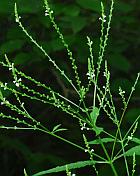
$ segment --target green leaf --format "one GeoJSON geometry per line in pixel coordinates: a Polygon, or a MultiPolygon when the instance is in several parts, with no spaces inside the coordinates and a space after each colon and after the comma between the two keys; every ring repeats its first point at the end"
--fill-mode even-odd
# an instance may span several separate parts
{"type": "Polygon", "coordinates": [[[108,142],[113,142],[114,140],[113,138],[103,138],[99,140],[99,139],[98,139],[88,142],[89,144],[101,144],[101,141],[102,141],[102,143],[108,143],[108,142]],[[102,140],[100,141],[100,140],[102,140]]]}
{"type": "Polygon", "coordinates": [[[62,124],[57,124],[59,125],[54,126],[52,132],[56,131],[61,125],[62,124]]]}
{"type": "Polygon", "coordinates": [[[97,118],[99,115],[99,109],[97,107],[93,107],[93,109],[91,113],[90,112],[90,117],[92,121],[93,125],[96,125],[97,118]]]}
{"type": "Polygon", "coordinates": [[[24,64],[30,61],[31,60],[30,53],[26,54],[28,53],[20,53],[17,55],[16,56],[14,60],[14,63],[15,65],[24,64]]]}
{"type": "Polygon", "coordinates": [[[60,19],[64,20],[62,21],[66,23],[64,24],[68,24],[68,27],[71,27],[74,33],[76,33],[83,29],[87,24],[87,19],[84,17],[78,16],[72,17],[74,16],[64,16],[64,17],[60,19]]]}
{"type": "Polygon", "coordinates": [[[133,109],[129,109],[126,114],[125,116],[128,121],[132,123],[133,123],[136,118],[140,115],[140,108],[131,108],[133,109]]]}
{"type": "Polygon", "coordinates": [[[96,161],[92,161],[88,160],[89,161],[80,161],[73,163],[68,164],[62,166],[58,166],[54,168],[48,170],[42,171],[32,175],[33,176],[40,176],[51,173],[61,172],[66,170],[66,165],[67,165],[70,170],[73,169],[75,169],[85,167],[89,165],[92,165],[96,163],[96,161]]]}
{"type": "MultiPolygon", "coordinates": [[[[16,0],[17,4],[20,6],[19,11],[21,13],[33,13],[38,12],[42,9],[42,5],[40,1],[36,0],[23,0],[25,1],[20,0],[16,0]]],[[[7,13],[12,14],[15,1],[11,0],[0,0],[0,13],[7,13]]]]}
{"type": "Polygon", "coordinates": [[[136,143],[139,144],[140,144],[140,139],[138,138],[134,138],[136,137],[132,138],[131,142],[132,141],[136,143]]]}
{"type": "Polygon", "coordinates": [[[52,132],[54,133],[67,130],[68,129],[62,128],[58,128],[62,125],[61,124],[57,124],[59,125],[54,126],[52,132]]]}
{"type": "Polygon", "coordinates": [[[108,61],[112,66],[113,67],[116,69],[120,70],[121,71],[128,72],[130,70],[131,66],[130,62],[121,54],[113,53],[115,54],[111,54],[108,60],[108,61]]]}
{"type": "Polygon", "coordinates": [[[74,5],[70,5],[68,6],[64,6],[63,13],[64,11],[65,15],[74,17],[79,15],[80,11],[80,8],[78,6],[74,5]]]}
{"type": "Polygon", "coordinates": [[[91,121],[93,126],[93,130],[95,131],[96,135],[99,135],[103,130],[103,128],[99,127],[96,126],[97,117],[99,116],[99,109],[97,107],[93,107],[93,109],[91,113],[90,114],[91,121]]]}
{"type": "Polygon", "coordinates": [[[101,11],[100,2],[99,0],[76,0],[77,3],[82,7],[86,9],[88,9],[92,10],[96,12],[100,12],[101,11]]]}
{"type": "Polygon", "coordinates": [[[116,5],[115,6],[117,11],[124,12],[122,13],[127,13],[133,11],[134,7],[133,5],[126,2],[120,1],[116,2],[116,5]]]}
{"type": "Polygon", "coordinates": [[[125,155],[128,156],[133,156],[134,152],[135,154],[136,155],[140,155],[140,145],[133,147],[127,151],[126,151],[125,155]]]}
{"type": "Polygon", "coordinates": [[[13,26],[15,27],[10,27],[7,32],[6,39],[9,40],[22,39],[27,40],[23,32],[21,32],[21,29],[17,26],[13,26]]]}
{"type": "Polygon", "coordinates": [[[74,17],[71,21],[71,26],[73,30],[74,33],[76,33],[82,30],[87,24],[87,20],[85,18],[78,16],[79,17],[74,17]]]}
{"type": "Polygon", "coordinates": [[[11,40],[7,42],[6,42],[0,46],[0,54],[10,53],[15,51],[21,49],[25,42],[24,40],[20,40],[16,39],[17,40],[11,40]]]}

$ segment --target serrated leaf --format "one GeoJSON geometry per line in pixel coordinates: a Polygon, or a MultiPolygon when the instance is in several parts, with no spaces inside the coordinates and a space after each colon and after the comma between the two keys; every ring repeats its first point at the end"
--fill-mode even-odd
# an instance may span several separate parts
{"type": "Polygon", "coordinates": [[[108,142],[113,142],[114,140],[113,138],[103,138],[99,140],[99,139],[98,139],[88,142],[89,144],[101,144],[101,141],[102,141],[102,143],[108,143],[108,142]],[[100,140],[102,140],[100,141],[100,140]]]}
{"type": "Polygon", "coordinates": [[[133,147],[127,151],[126,151],[125,155],[128,156],[133,156],[134,152],[135,154],[136,155],[140,155],[140,145],[133,147]]]}
{"type": "Polygon", "coordinates": [[[53,173],[61,172],[66,170],[66,165],[67,165],[70,170],[73,169],[75,169],[85,167],[89,165],[92,165],[96,163],[96,161],[92,161],[88,160],[89,161],[80,161],[73,163],[68,164],[62,166],[58,166],[54,168],[48,170],[42,171],[32,175],[33,176],[41,176],[46,174],[53,173]]]}

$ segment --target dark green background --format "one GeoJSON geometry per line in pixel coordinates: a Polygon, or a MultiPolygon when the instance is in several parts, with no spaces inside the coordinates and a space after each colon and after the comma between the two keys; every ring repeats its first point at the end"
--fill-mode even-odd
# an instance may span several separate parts
{"type": "MultiPolygon", "coordinates": [[[[56,139],[38,132],[26,131],[10,131],[0,130],[0,175],[5,176],[23,176],[23,168],[26,168],[29,174],[63,164],[80,160],[87,160],[88,156],[56,139]]],[[[121,104],[118,94],[118,87],[120,84],[128,96],[131,87],[133,84],[140,67],[140,0],[120,0],[115,2],[113,17],[108,45],[105,57],[108,61],[111,74],[111,86],[115,102],[119,111],[121,104]]],[[[51,84],[54,89],[64,94],[66,93],[62,88],[62,86],[58,80],[60,79],[70,92],[66,96],[76,98],[71,89],[63,79],[59,75],[48,61],[42,54],[27,38],[15,22],[14,13],[14,0],[0,0],[0,59],[4,61],[4,54],[6,53],[10,59],[14,62],[16,66],[31,76],[44,83],[51,84]]],[[[87,65],[88,50],[86,36],[90,36],[93,41],[95,61],[97,56],[99,47],[98,48],[100,33],[100,4],[98,0],[62,0],[54,1],[50,1],[57,23],[60,27],[69,45],[73,52],[79,67],[79,72],[83,82],[87,82],[84,74],[87,72],[87,65]]],[[[69,61],[65,50],[51,24],[48,18],[44,16],[43,0],[16,0],[18,7],[22,22],[26,28],[46,50],[66,72],[69,76],[73,77],[69,61]]],[[[35,102],[27,102],[29,111],[33,116],[51,128],[58,123],[63,123],[65,127],[69,128],[70,132],[65,132],[65,137],[77,143],[82,141],[81,133],[78,126],[78,123],[65,114],[48,105],[44,106],[35,102]]],[[[123,123],[124,127],[129,126],[140,112],[140,99],[139,95],[140,89],[140,81],[134,96],[129,107],[126,117],[127,121],[123,123]]],[[[0,80],[10,82],[10,78],[0,66],[0,80]]],[[[110,168],[104,167],[99,167],[100,175],[110,175],[110,168]]],[[[78,172],[85,176],[94,175],[88,168],[78,172]]],[[[104,1],[107,15],[108,14],[110,1],[104,1]]],[[[89,104],[93,98],[89,96],[89,104]]],[[[108,128],[111,129],[110,124],[107,124],[108,128]]],[[[0,123],[4,122],[0,118],[0,123]]],[[[140,133],[138,128],[138,135],[140,133]]],[[[119,162],[117,166],[119,169],[119,162]]]]}

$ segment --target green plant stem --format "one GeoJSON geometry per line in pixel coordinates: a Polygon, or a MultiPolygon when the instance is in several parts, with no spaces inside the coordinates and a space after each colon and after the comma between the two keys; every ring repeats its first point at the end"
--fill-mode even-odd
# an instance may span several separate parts
{"type": "MultiPolygon", "coordinates": [[[[82,147],[68,140],[53,133],[49,131],[44,130],[39,128],[36,129],[40,131],[41,131],[55,137],[63,141],[76,147],[77,148],[78,148],[83,151],[85,152],[85,148],[82,147]]],[[[99,158],[104,161],[106,161],[106,159],[102,157],[97,154],[93,153],[93,155],[99,158]]]]}
{"type": "Polygon", "coordinates": [[[136,80],[133,87],[132,88],[130,94],[126,103],[126,105],[121,116],[121,118],[118,124],[117,123],[118,128],[117,128],[115,140],[113,145],[111,158],[113,158],[113,156],[114,152],[117,139],[118,134],[120,129],[121,124],[126,111],[130,100],[135,89],[137,83],[140,76],[140,73],[138,73],[136,80]]]}
{"type": "Polygon", "coordinates": [[[118,175],[114,166],[112,162],[110,162],[110,165],[115,176],[119,176],[118,175]]]}
{"type": "MultiPolygon", "coordinates": [[[[139,119],[140,117],[140,115],[139,115],[129,129],[125,135],[123,139],[124,142],[126,139],[126,138],[136,123],[139,119]]],[[[121,155],[118,155],[121,153],[122,149],[121,148],[115,156],[114,159],[115,161],[119,156],[119,159],[121,155]]],[[[126,144],[125,146],[127,146],[126,144]]]]}
{"type": "Polygon", "coordinates": [[[112,160],[111,160],[107,151],[100,137],[99,138],[99,139],[101,143],[101,145],[108,160],[109,164],[110,165],[115,176],[118,176],[117,172],[113,164],[112,160]]]}

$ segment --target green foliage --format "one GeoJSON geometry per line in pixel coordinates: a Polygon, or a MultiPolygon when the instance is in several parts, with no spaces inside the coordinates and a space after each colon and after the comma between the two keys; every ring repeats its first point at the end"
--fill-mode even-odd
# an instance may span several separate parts
{"type": "Polygon", "coordinates": [[[73,169],[77,169],[91,165],[95,164],[96,162],[97,161],[92,161],[88,160],[90,161],[79,161],[75,163],[66,164],[66,165],[62,166],[58,166],[54,168],[48,170],[42,171],[33,175],[34,176],[39,176],[52,173],[61,172],[66,170],[66,166],[71,170],[73,169]]]}
{"type": "Polygon", "coordinates": [[[100,12],[100,2],[97,0],[86,0],[88,1],[80,0],[76,0],[77,3],[82,7],[86,9],[88,9],[98,12],[100,12]]]}
{"type": "Polygon", "coordinates": [[[97,118],[99,115],[99,109],[97,107],[93,107],[93,109],[91,113],[90,114],[91,122],[93,126],[93,130],[95,131],[96,135],[99,135],[103,130],[103,128],[97,127],[96,124],[97,118]]]}
{"type": "Polygon", "coordinates": [[[125,155],[128,156],[133,156],[134,152],[135,154],[136,155],[140,155],[140,145],[133,147],[126,152],[125,155]]]}
{"type": "Polygon", "coordinates": [[[2,46],[1,44],[0,51],[1,49],[1,54],[10,53],[17,50],[21,49],[24,44],[24,41],[22,40],[11,40],[13,41],[8,41],[8,42],[3,44],[2,46]]]}
{"type": "Polygon", "coordinates": [[[103,143],[114,142],[114,139],[112,138],[102,138],[101,140],[97,139],[93,141],[90,141],[89,144],[101,144],[101,141],[103,143]]]}

